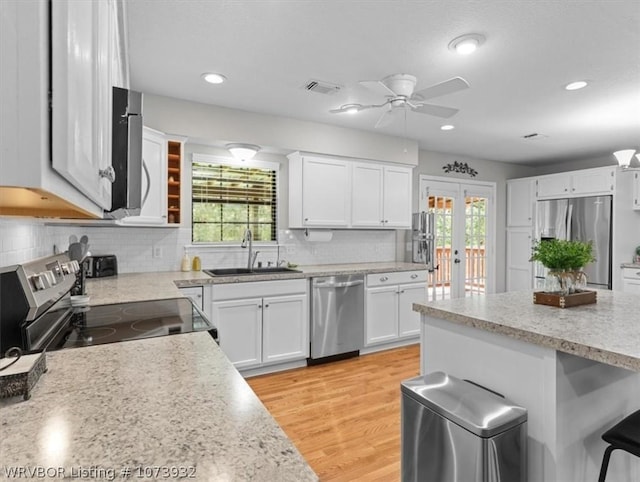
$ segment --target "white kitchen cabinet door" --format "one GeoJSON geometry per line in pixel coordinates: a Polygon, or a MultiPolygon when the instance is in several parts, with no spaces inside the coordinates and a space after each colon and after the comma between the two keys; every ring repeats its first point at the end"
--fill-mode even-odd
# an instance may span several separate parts
{"type": "Polygon", "coordinates": [[[262,310],[263,316],[263,336],[262,359],[263,364],[302,359],[309,357],[309,323],[307,301],[307,295],[293,295],[291,296],[284,296],[264,298],[262,310]]]}
{"type": "Polygon", "coordinates": [[[632,206],[634,210],[640,210],[640,176],[638,172],[635,172],[633,176],[633,206],[632,206]]]}
{"type": "Polygon", "coordinates": [[[220,346],[228,358],[236,368],[247,368],[259,366],[262,361],[262,298],[215,302],[212,303],[212,318],[217,325],[220,342],[220,346]]]}
{"type": "Polygon", "coordinates": [[[106,210],[111,209],[111,183],[105,171],[111,166],[112,95],[113,82],[123,77],[120,72],[112,72],[114,65],[123,63],[122,58],[114,59],[125,50],[114,50],[118,37],[119,19],[116,1],[87,2],[67,1],[60,0],[52,4],[52,158],[53,168],[93,201],[106,210]]]}
{"type": "Polygon", "coordinates": [[[507,228],[506,266],[507,270],[506,291],[512,291],[527,290],[532,288],[533,278],[533,263],[529,261],[531,257],[532,239],[532,233],[531,228],[507,228]]]}
{"type": "Polygon", "coordinates": [[[398,285],[370,288],[366,290],[366,312],[365,335],[365,346],[397,340],[398,334],[398,285]]]}
{"type": "Polygon", "coordinates": [[[412,168],[384,166],[384,195],[383,212],[384,216],[383,225],[387,228],[411,228],[412,200],[412,168]]]}
{"type": "Polygon", "coordinates": [[[426,283],[417,284],[399,285],[398,320],[398,337],[416,336],[420,334],[420,313],[413,311],[413,303],[420,303],[424,304],[426,300],[426,283]]]}
{"type": "Polygon", "coordinates": [[[302,197],[302,206],[303,226],[332,227],[347,227],[350,223],[350,166],[347,161],[330,159],[306,157],[303,160],[303,169],[302,182],[303,186],[302,197]]]}
{"type": "Polygon", "coordinates": [[[167,141],[163,133],[144,126],[143,131],[142,158],[143,163],[142,184],[142,205],[140,215],[123,218],[119,223],[129,225],[163,225],[167,223],[167,141]]]}
{"type": "Polygon", "coordinates": [[[352,175],[353,176],[352,187],[352,212],[351,225],[354,227],[366,227],[379,228],[384,226],[383,201],[383,191],[384,171],[383,166],[372,163],[354,163],[352,175]]]}
{"type": "Polygon", "coordinates": [[[571,192],[571,175],[568,173],[559,173],[561,174],[556,174],[538,177],[536,181],[536,193],[538,199],[546,199],[567,197],[571,192]]]}
{"type": "Polygon", "coordinates": [[[535,181],[530,179],[507,180],[507,227],[532,226],[533,210],[534,201],[533,194],[535,185],[535,181]]]}
{"type": "Polygon", "coordinates": [[[625,279],[627,278],[623,279],[623,291],[627,293],[629,293],[640,294],[640,279],[625,279]]]}
{"type": "Polygon", "coordinates": [[[600,169],[587,169],[580,171],[575,171],[571,173],[572,180],[571,193],[573,195],[579,196],[600,195],[613,193],[615,184],[615,167],[599,168],[600,169]]]}

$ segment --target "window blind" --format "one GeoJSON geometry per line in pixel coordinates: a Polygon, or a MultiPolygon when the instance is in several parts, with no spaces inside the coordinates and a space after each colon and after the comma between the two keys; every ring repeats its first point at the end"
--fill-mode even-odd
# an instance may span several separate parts
{"type": "Polygon", "coordinates": [[[192,165],[192,238],[193,242],[240,242],[247,227],[252,230],[254,241],[276,241],[277,213],[277,171],[272,169],[240,166],[194,161],[192,165]]]}

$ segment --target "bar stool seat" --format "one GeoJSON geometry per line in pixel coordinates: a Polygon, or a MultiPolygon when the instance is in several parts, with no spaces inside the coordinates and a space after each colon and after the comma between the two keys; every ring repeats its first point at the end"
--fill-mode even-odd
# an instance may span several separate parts
{"type": "Polygon", "coordinates": [[[603,440],[610,444],[605,451],[602,462],[600,474],[599,478],[599,482],[604,482],[606,475],[610,458],[612,451],[618,449],[623,450],[640,458],[640,409],[625,418],[608,430],[602,436],[603,440]]]}

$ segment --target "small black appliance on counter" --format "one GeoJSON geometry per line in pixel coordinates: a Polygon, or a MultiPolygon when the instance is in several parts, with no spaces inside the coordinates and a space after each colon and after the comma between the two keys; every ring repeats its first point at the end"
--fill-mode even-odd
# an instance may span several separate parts
{"type": "Polygon", "coordinates": [[[115,255],[94,255],[86,258],[86,278],[98,278],[118,275],[117,274],[117,259],[115,255]]]}

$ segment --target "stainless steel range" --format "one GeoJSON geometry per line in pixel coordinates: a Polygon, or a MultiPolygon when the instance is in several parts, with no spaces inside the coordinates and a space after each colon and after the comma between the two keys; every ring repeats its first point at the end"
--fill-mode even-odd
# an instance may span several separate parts
{"type": "Polygon", "coordinates": [[[217,330],[199,309],[187,298],[178,298],[149,301],[111,304],[91,307],[72,307],[70,293],[76,282],[76,274],[80,268],[78,263],[72,260],[64,253],[0,269],[0,357],[4,355],[9,348],[18,347],[26,353],[81,347],[196,331],[207,331],[217,340],[217,330]]]}

